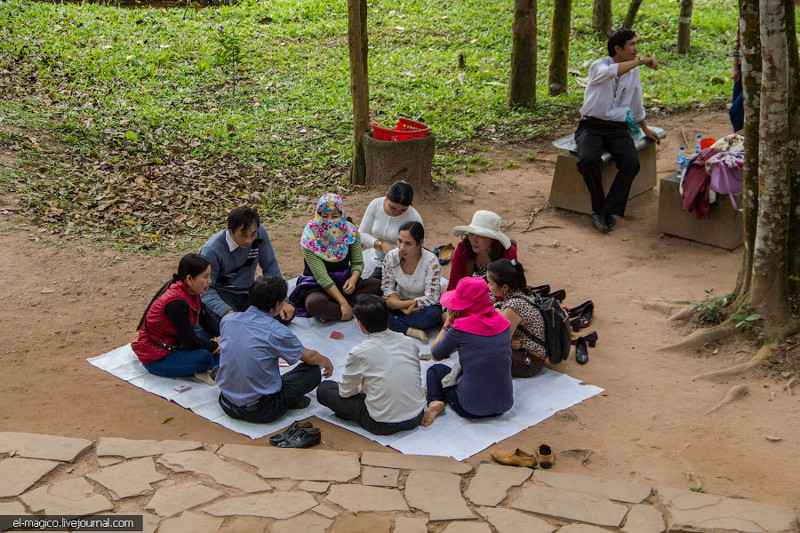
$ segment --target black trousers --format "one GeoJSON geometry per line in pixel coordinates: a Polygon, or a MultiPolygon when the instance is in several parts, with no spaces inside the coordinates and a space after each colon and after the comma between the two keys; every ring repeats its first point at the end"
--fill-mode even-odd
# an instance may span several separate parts
{"type": "Polygon", "coordinates": [[[287,411],[290,405],[294,404],[306,394],[314,390],[321,382],[321,372],[320,367],[300,363],[297,367],[282,376],[282,385],[281,390],[270,395],[263,396],[258,400],[247,406],[239,407],[232,404],[221,393],[219,399],[220,405],[224,412],[233,418],[256,423],[268,423],[282,417],[287,411]]]}
{"type": "Polygon", "coordinates": [[[361,393],[353,396],[344,398],[339,395],[338,382],[328,380],[321,383],[317,389],[317,401],[322,405],[331,409],[338,417],[355,422],[371,433],[378,435],[390,435],[400,431],[413,429],[420,425],[423,416],[424,410],[415,417],[409,420],[394,423],[378,422],[371,418],[365,403],[365,394],[361,393]]]}
{"type": "Polygon", "coordinates": [[[631,185],[640,168],[638,154],[625,122],[606,121],[590,117],[586,117],[580,121],[575,137],[579,159],[577,166],[586,184],[591,197],[593,213],[607,215],[605,214],[624,216],[631,185]],[[607,196],[603,188],[602,179],[602,151],[610,151],[618,171],[607,196]]]}

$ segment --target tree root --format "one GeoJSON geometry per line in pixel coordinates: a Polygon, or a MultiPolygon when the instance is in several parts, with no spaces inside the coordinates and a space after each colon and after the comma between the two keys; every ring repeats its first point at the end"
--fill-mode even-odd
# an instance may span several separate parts
{"type": "Polygon", "coordinates": [[[647,300],[637,300],[635,301],[645,309],[654,310],[667,315],[673,315],[677,312],[686,309],[686,306],[693,304],[691,302],[680,300],[670,300],[658,298],[647,300]]]}
{"type": "Polygon", "coordinates": [[[701,347],[706,344],[715,341],[720,340],[733,335],[738,332],[734,322],[729,320],[714,327],[700,330],[692,335],[677,343],[664,347],[658,349],[658,351],[675,351],[684,349],[701,347]]]}
{"type": "Polygon", "coordinates": [[[693,380],[704,379],[714,379],[727,377],[742,374],[757,367],[778,349],[777,343],[769,343],[762,346],[756,354],[747,362],[724,369],[697,375],[692,378],[693,380]]]}
{"type": "Polygon", "coordinates": [[[698,311],[694,304],[688,307],[685,307],[677,312],[668,317],[668,321],[678,321],[687,319],[692,316],[698,311]]]}
{"type": "Polygon", "coordinates": [[[723,399],[708,411],[705,413],[706,415],[714,412],[718,410],[725,405],[732,402],[740,399],[747,395],[749,391],[748,385],[741,384],[731,388],[723,399]]]}

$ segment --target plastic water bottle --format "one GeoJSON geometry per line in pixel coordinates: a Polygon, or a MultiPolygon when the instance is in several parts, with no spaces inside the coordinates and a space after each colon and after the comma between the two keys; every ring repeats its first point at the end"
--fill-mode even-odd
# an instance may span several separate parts
{"type": "Polygon", "coordinates": [[[696,138],[695,153],[696,155],[700,153],[701,149],[702,134],[697,134],[696,138]]]}
{"type": "Polygon", "coordinates": [[[687,165],[687,161],[685,153],[685,146],[680,146],[679,152],[676,161],[676,175],[681,176],[685,169],[687,165]]]}

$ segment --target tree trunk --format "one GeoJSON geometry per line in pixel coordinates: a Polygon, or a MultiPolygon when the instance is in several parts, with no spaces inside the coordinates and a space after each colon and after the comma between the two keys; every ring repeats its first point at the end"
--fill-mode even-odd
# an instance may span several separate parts
{"type": "Polygon", "coordinates": [[[348,44],[350,64],[351,90],[354,116],[353,123],[353,135],[354,149],[351,173],[351,184],[364,184],[366,180],[366,172],[363,142],[363,134],[369,130],[368,45],[367,22],[367,11],[366,0],[348,0],[348,44]]]}
{"type": "Polygon", "coordinates": [[[680,12],[678,24],[677,52],[681,54],[688,53],[690,46],[691,24],[691,20],[693,5],[693,0],[680,0],[680,12]]]}
{"type": "Polygon", "coordinates": [[[550,52],[548,86],[549,94],[553,96],[561,94],[567,91],[571,13],[572,0],[554,0],[550,42],[550,52]]]}
{"type": "Polygon", "coordinates": [[[640,7],[642,0],[631,0],[629,6],[623,25],[624,28],[633,29],[634,24],[636,16],[640,7]]]}
{"type": "Polygon", "coordinates": [[[788,162],[788,61],[786,33],[783,26],[785,11],[784,3],[771,0],[761,0],[759,4],[762,63],[759,161],[758,180],[758,218],[753,255],[753,268],[750,292],[750,301],[764,318],[768,334],[785,326],[789,319],[787,253],[790,205],[788,162]]]}
{"type": "Polygon", "coordinates": [[[761,51],[759,27],[759,0],[740,0],[740,16],[738,25],[741,41],[741,71],[743,90],[745,151],[743,193],[742,195],[744,247],[742,267],[733,296],[732,308],[736,309],[740,304],[749,301],[749,296],[757,222],[758,200],[759,126],[761,71],[761,51]]]}
{"type": "Polygon", "coordinates": [[[593,15],[592,24],[594,30],[607,36],[611,34],[612,30],[612,19],[611,0],[594,0],[593,5],[593,15]]]}
{"type": "MultiPolygon", "coordinates": [[[[798,53],[797,34],[797,25],[793,0],[785,0],[785,23],[789,64],[789,133],[788,156],[790,177],[791,199],[791,206],[800,206],[800,57],[798,53]]],[[[795,208],[791,210],[789,225],[788,260],[789,288],[790,295],[800,295],[800,210],[795,208]]]]}
{"type": "Polygon", "coordinates": [[[514,17],[512,28],[512,44],[511,67],[507,101],[509,106],[535,106],[536,100],[536,82],[537,42],[536,29],[537,5],[536,0],[515,0],[514,17]]]}

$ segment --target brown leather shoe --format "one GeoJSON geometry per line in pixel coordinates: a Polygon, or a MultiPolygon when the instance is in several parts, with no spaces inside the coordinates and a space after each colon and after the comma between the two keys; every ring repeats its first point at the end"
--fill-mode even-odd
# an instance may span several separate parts
{"type": "Polygon", "coordinates": [[[498,463],[511,466],[522,466],[531,468],[535,468],[537,461],[535,456],[527,453],[519,449],[513,450],[500,450],[491,452],[492,458],[498,463]]]}
{"type": "Polygon", "coordinates": [[[552,467],[552,466],[555,461],[555,455],[550,445],[546,442],[543,441],[538,444],[537,449],[537,460],[540,467],[544,469],[548,469],[552,467]]]}

